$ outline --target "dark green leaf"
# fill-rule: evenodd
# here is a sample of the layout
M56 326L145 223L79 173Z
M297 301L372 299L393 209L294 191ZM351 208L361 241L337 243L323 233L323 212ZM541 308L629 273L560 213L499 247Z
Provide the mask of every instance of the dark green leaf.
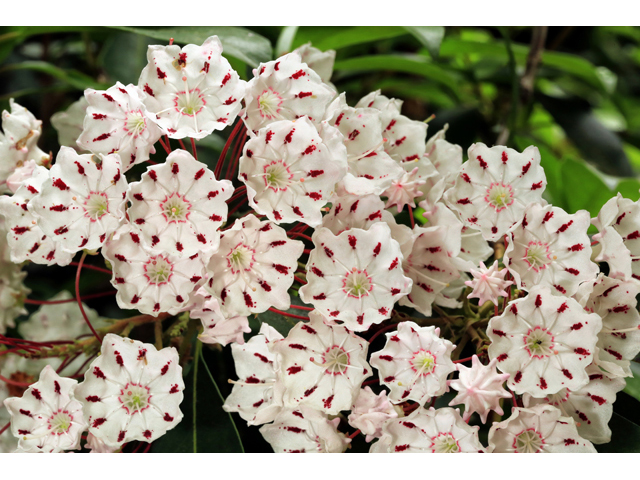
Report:
M245 28L237 27L161 27L149 28L127 27L111 27L165 41L167 45L171 37L176 44L201 44L210 36L217 35L223 45L224 53L243 61L253 67L257 67L262 62L269 62L272 58L272 47L269 40Z
M147 62L146 54L148 45L154 42L150 37L143 36L132 33L122 32L111 36L105 44L101 53L101 61L105 70L114 82L119 81L124 84L137 84L142 69L146 66Z
M439 56L440 47L445 33L445 28L437 26L408 26L403 27L408 31L422 43L422 45L426 47L433 59Z
M302 321L302 319L293 318L268 310L267 311L256 316L260 323L266 323L276 329L281 334L286 337L289 332L298 322ZM288 313L299 316L308 317L308 312L306 311L292 308L286 311ZM303 303L297 295L291 295L291 303L297 305L311 307L308 305Z
M595 217L598 213L603 205L613 196L613 193L596 172L584 163L572 159L568 159L563 162L561 169L561 175L562 183L566 196L567 211L572 214L581 209L587 209L590 213L591 217Z
M6 72L26 69L37 71L50 75L75 88L82 90L87 88L102 89L107 89L110 85L96 81L89 76L75 70L66 70L49 63L42 61L24 61L20 63L6 65L0 69L0 72Z
M407 34L406 30L402 27L370 26L357 26L359 27L341 28L339 32L318 38L316 41L312 41L314 47L324 50L344 48L344 47L366 43L396 37Z
M609 425L612 432L612 442L596 446L598 453L636 453L640 452L640 426L639 426L616 412L614 412Z
M334 70L339 71L395 71L416 74L435 81L447 86L455 90L458 79L456 75L431 62L425 57L418 55L377 55L373 56L364 56L337 61L334 66Z

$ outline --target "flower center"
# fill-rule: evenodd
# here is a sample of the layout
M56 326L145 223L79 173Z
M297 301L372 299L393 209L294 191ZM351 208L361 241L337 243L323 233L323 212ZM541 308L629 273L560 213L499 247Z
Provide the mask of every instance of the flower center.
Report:
M190 214L191 203L178 193L173 193L168 197L167 197L161 205L162 210L166 220L169 222L185 222Z
M527 333L524 337L525 348L532 357L539 358L543 358L548 357L554 354L554 338L546 329L539 326L536 326Z
M338 346L333 346L328 348L323 357L323 365L325 368L325 372L335 375L340 375L344 373L349 365L349 357L348 353Z
M347 274L343 281L343 291L348 295L355 298L359 298L364 296L368 296L373 287L371 280L366 271L367 270L360 270L353 268L351 272Z
M64 434L69 431L70 428L73 421L73 417L65 410L60 409L50 417L48 421L49 427L51 434L60 435Z
M545 443L541 435L535 429L532 428L525 430L519 434L514 438L513 447L517 453L536 453L540 452L542 447Z
M540 241L530 241L525 251L525 255L523 258L533 270L537 272L546 268L547 265L551 263L552 260L548 244Z
M159 285L168 282L171 277L173 268L172 264L162 256L159 255L151 258L144 266L146 279L148 279L149 283Z
M431 439L433 443L432 448L432 453L459 453L460 449L459 445L455 438L449 433L441 433Z
M108 198L106 194L101 192L90 192L86 199L84 203L85 216L89 217L91 221L95 221L105 215L109 212L109 205Z
M129 112L126 119L125 128L129 135L136 137L144 131L146 127L146 120L144 116L140 110Z
M204 97L198 88L187 90L177 93L174 102L175 108L180 114L188 116L194 116L200 112L206 104Z
M287 165L283 160L276 160L278 161L273 161L264 167L264 174L263 174L266 187L274 190L275 191L284 191L291 184L291 180L294 176Z
M263 91L258 97L258 104L260 112L262 117L266 117L268 119L272 119L276 118L277 114L279 113L282 102L282 97L275 91L270 87Z
M255 259L255 250L240 242L236 247L231 250L227 256L228 267L230 268L233 274L237 274L243 271L250 271Z
M501 182L491 183L486 192L485 200L499 212L513 203L514 199L513 190L510 185L506 185Z
M419 375L427 376L432 373L436 366L436 357L430 352L426 350L420 350L416 352L411 360L412 369Z
M148 387L133 383L129 383L122 389L118 398L122 404L123 408L125 408L129 414L134 414L147 408L148 408L151 395Z

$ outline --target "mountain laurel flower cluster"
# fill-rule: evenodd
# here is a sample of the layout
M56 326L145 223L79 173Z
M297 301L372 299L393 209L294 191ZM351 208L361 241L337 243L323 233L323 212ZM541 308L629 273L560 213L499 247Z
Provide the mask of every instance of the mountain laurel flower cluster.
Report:
M444 139L448 126L429 136L427 120L408 118L402 101L375 91L353 100L330 83L335 55L308 44L256 67L246 82L226 58L225 40L213 35L199 45L151 45L138 83L86 90L82 98L51 118L62 147L53 155L39 149L42 122L12 100L2 116L0 156L0 451L35 452L123 452L202 447L201 433L185 435L184 415L198 419L204 407L221 422L245 422L277 452L591 452L614 437L610 424L616 399L634 372L632 363L640 351L640 317L636 300L640 287L640 203L617 194L597 212L565 211L545 201L547 180L538 148L515 149L474 142L464 158L463 148ZM48 300L33 300L24 279L48 267L56 280L62 268L75 275L75 289L47 292ZM202 403L200 395L219 386L224 406ZM234 363L235 377L224 379L226 369L209 366L223 357ZM88 269L109 291L95 293ZM189 409L182 405L185 388L195 396ZM210 155L222 138L219 159Z

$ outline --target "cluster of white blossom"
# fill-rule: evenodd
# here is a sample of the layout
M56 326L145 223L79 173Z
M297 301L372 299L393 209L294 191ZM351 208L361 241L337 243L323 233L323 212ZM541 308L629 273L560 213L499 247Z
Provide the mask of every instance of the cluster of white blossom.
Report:
M199 341L230 345L238 378L223 407L255 426L277 452L343 452L349 447L346 424L373 441L371 452L595 452L593 445L610 441L612 406L640 349L640 315L635 305L640 285L640 204L617 195L592 220L584 209L572 215L542 199L547 182L536 146L520 152L501 146L471 145L466 163L461 148L446 141L444 128L427 140L427 124L401 115L402 102L372 91L352 107L330 82L335 52L322 52L308 45L256 68L250 82L243 81L222 55L222 43L214 35L199 46L151 46L137 86L117 84L105 91L86 90L84 100L54 119L64 145L53 162L36 146L41 124L17 104L3 114L4 136L0 136L0 184L13 193L0 198L6 242L0 237L0 333L24 312L21 262L68 265L78 251L100 252L110 268L119 306L153 316L185 313L202 322ZM80 448L80 435L88 430L88 446L94 451L113 451L133 440L152 442L181 421L182 370L177 352L108 333L79 385L47 366L21 396L4 394L18 451L60 451ZM196 159L195 141L232 125L238 117L249 138L238 150L237 171L227 180ZM291 292L309 306L309 321L300 321L284 336L267 323L245 343L251 315L291 308ZM459 361L461 351L447 338L456 328L467 337L473 327L478 354ZM54 326L38 318L19 324L23 338ZM61 340L83 335L82 316L67 321ZM468 424L474 413L490 427L487 446L480 442L477 425ZM445 309L460 309L469 317L459 326L447 322ZM246 214L231 222L228 203L246 201ZM169 139L191 138L193 150L169 150ZM451 389L457 392L448 407L434 408L435 401ZM152 161L137 182L127 173L134 165ZM372 339L386 331L384 348L371 353ZM155 162L157 145L168 151L165 162ZM397 222L404 209L409 211L411 226ZM592 223L598 229L593 248L587 230ZM609 264L607 276L593 260ZM416 317L397 314L397 304ZM505 401L512 407L503 421Z

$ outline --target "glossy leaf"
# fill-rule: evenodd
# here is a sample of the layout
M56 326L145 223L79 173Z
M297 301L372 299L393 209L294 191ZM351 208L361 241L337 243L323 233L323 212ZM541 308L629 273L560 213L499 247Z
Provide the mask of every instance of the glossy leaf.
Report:
M128 27L112 27L165 41L167 45L171 37L178 44L201 44L209 37L215 34L219 37L224 49L224 54L234 57L255 68L262 62L266 62L272 60L272 47L269 40L256 33L242 27L201 27L158 27L150 28Z
M437 26L408 26L404 27L408 31L425 46L433 58L437 58L439 54L440 48L445 32L445 28Z

